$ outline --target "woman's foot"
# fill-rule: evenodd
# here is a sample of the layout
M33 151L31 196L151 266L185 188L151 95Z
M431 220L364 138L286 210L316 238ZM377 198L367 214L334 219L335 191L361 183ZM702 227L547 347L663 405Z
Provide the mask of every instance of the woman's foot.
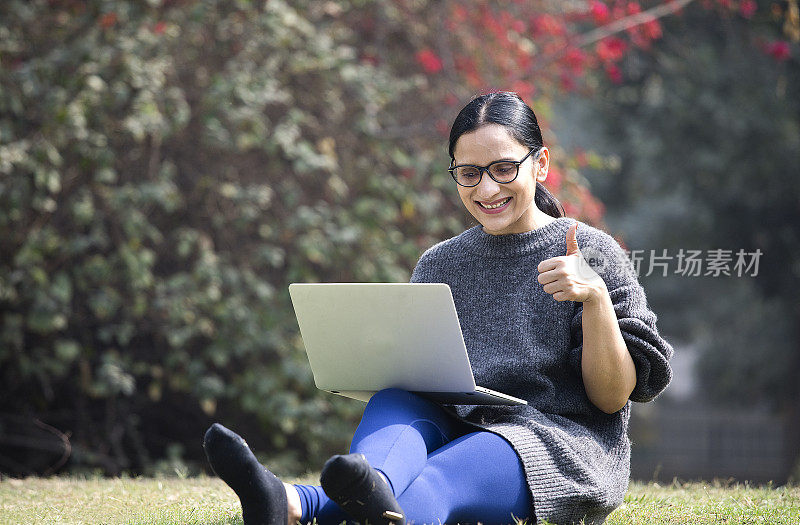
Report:
M280 480L259 463L243 438L216 422L206 432L203 444L208 460L215 473L232 488L239 498L242 507L244 525L287 525L289 518L289 511L287 495L287 489Z
M379 525L405 525L406 521L404 514L387 483L377 470L372 468L362 454L335 455L327 461L321 473L321 485L326 494L356 521L362 524Z

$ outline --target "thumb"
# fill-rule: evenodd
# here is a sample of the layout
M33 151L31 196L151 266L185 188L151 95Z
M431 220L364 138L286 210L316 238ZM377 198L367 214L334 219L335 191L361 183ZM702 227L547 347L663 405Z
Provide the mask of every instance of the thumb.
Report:
M576 223L571 226L567 232L566 236L566 240L567 250L566 255L580 254L576 236L578 224Z

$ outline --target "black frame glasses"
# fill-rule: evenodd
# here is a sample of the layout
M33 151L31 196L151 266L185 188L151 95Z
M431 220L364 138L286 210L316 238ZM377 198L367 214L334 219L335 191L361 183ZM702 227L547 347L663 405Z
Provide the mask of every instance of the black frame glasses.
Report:
M485 166L481 166L469 164L464 164L452 166L452 161L448 171L456 183L464 187L472 187L477 186L481 182L484 170L495 182L502 184L507 184L513 182L517 177L519 173L519 166L536 150L537 154L534 158L535 161L538 157L543 148L536 149L532 148L520 161L501 160L495 161ZM516 171L510 180L502 181L497 179L492 173L492 167L504 164L513 165ZM477 181L473 184L466 184L458 180L456 169L466 167L471 167L478 170L478 174Z

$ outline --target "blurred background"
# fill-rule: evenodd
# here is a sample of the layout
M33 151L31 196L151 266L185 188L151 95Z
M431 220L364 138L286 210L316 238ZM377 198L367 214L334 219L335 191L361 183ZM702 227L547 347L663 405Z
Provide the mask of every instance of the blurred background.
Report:
M4 0L0 6L0 473L16 476L66 473L195 475L206 468L200 439L214 420L240 432L274 472L286 475L317 471L328 455L345 451L364 404L316 391L286 288L293 281L406 281L423 250L476 224L463 210L446 168L448 128L460 108L475 95L493 90L516 90L536 111L553 163L545 186L562 201L568 215L607 230L631 253L663 336L675 346L673 383L655 402L632 407L633 477L644 480L719 478L781 483L800 477L800 172L800 23L797 0L550 1L304 0Z

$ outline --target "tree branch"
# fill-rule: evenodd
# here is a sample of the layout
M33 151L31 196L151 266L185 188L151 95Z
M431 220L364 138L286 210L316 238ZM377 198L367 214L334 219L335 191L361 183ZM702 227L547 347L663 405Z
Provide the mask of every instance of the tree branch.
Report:
M657 19L673 13L695 0L675 0L663 3L653 8L620 19L590 31L579 36L575 45L581 47L589 45L606 37L628 29Z
M670 2L666 2L647 10L614 21L577 36L575 40L554 53L543 57L542 61L535 61L527 73L531 73L545 66L562 57L571 47L584 47L617 33L624 31L631 28L657 19L673 13L695 0L675 0Z
M51 475L64 465L71 455L72 447L69 439L69 435L64 433L52 426L47 424L36 418L33 423L38 427L53 434L62 442L63 450L61 458L49 467L44 473L45 477Z

